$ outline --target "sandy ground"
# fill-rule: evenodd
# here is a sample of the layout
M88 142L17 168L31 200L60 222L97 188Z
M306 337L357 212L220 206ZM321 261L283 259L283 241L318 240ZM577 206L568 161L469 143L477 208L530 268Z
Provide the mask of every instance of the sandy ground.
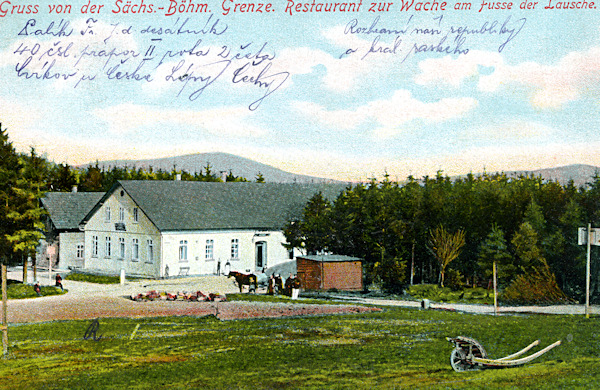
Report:
M219 319L226 320L252 318L357 313L379 309L358 304L344 305L320 305L299 303L228 302L145 301L141 302L131 301L130 295L153 290L173 292L196 292L225 294L240 292L233 278L229 279L223 276L208 276L161 280L143 280L122 284L103 285L67 280L63 280L63 285L68 294L29 299L9 300L7 307L9 323L41 322L74 319L89 319L115 317L127 317L196 316L216 315ZM42 285L50 285L47 273L38 273L38 279ZM9 279L21 280L21 272L9 272ZM259 289L258 294L265 293L264 289Z
M422 307L420 302L403 300L357 299L340 298L352 304L348 305L325 305L303 304L301 299L295 304L254 302L188 302L182 301L168 302L164 301L136 302L129 299L130 295L153 290L173 292L196 292L225 294L240 292L234 280L223 276L205 276L163 280L146 280L109 285L101 285L67 280L63 280L64 288L68 290L68 294L30 299L10 300L8 304L8 317L10 323L36 322L75 319L88 319L112 317L145 317L179 315L203 316L212 314L223 320L264 317L335 314L350 313L379 310L365 305L417 308ZM531 313L585 315L585 305L556 305L554 306L524 306L498 307L498 314ZM430 308L480 314L494 314L494 307L490 305L430 303ZM38 273L38 279L42 285L49 285L52 279L45 273ZM21 280L21 270L9 271L9 279ZM600 315L600 307L591 305L590 314ZM258 289L257 294L265 293L264 289Z

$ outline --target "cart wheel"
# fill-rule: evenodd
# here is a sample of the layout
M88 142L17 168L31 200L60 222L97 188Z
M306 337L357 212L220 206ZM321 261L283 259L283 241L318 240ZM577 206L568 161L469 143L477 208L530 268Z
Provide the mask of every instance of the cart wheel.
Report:
M460 372L467 371L472 369L472 365L467 362L465 352L459 348L455 348L452 352L450 358L450 363L452 367L456 372Z

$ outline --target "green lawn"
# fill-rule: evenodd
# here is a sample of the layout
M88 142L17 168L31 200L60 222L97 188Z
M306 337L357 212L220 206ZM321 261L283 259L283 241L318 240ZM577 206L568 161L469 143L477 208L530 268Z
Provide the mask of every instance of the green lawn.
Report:
M18 282L13 281L13 283L9 283L7 287L7 299L13 299L36 298L38 296L34 289L33 285L25 284ZM59 295L63 294L67 292L67 290L64 291L57 287L51 286L41 286L41 292L42 296Z
M422 388L482 389L497 388L598 388L600 384L600 322L598 317L587 319L580 316L492 316L406 309L389 309L379 313L272 319L221 321L213 317L198 318L184 317L133 319L99 319L98 341L82 339L92 321L73 321L9 326L10 352L0 367L0 387L4 389L58 388L63 389L371 389ZM456 373L450 367L449 358L452 347L444 338L456 335L466 335L477 339L485 346L491 356L497 358L513 353L539 338L542 347L560 339L563 344L528 365L517 368Z

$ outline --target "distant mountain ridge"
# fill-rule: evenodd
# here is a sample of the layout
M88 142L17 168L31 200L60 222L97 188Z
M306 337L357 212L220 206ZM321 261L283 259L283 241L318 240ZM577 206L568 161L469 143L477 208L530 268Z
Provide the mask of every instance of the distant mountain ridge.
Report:
M205 167L209 164L213 173L218 175L222 173L228 174L230 171L236 176L244 177L250 181L254 181L259 173L263 175L266 182L289 183L341 183L343 182L331 179L291 173L256 161L227 153L216 152L214 153L200 153L169 157L164 158L133 160L115 160L99 161L97 165L108 169L114 167L133 167L147 169L170 171L174 168L192 173L204 171ZM532 170L505 171L506 176L515 177L523 175L529 175L540 176L546 180L557 181L565 186L571 179L577 187L584 186L591 182L596 173L600 173L600 167L583 164L574 164L565 166ZM82 166L94 165L96 163L90 163ZM464 175L460 175L453 178L464 177Z
M565 185L572 179L576 187L584 186L590 183L596 174L600 174L600 167L583 164L574 164L565 166L552 168L547 168L529 171L514 171L506 172L506 175L516 177L522 175L529 175L540 176L546 180L557 181L561 184Z
M227 174L231 171L236 176L243 177L250 181L254 181L259 173L262 174L266 182L289 183L340 183L340 181L330 179L298 174L290 173L274 167L245 158L227 153L216 152L214 153L200 153L162 158L134 160L115 160L99 161L98 164L101 168L109 169L113 167L123 167L148 169L170 171L174 168L177 170L184 170L190 173L202 172L209 163L211 171L218 176L223 173ZM90 163L82 166L96 165L94 163Z

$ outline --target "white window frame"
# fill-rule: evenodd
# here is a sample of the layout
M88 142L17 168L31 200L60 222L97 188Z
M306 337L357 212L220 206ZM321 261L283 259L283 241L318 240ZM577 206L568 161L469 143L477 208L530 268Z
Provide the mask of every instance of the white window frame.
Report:
M118 259L122 260L125 259L126 251L126 245L125 238L121 238L123 237L119 238L119 250Z
M149 263L153 263L154 261L154 244L152 239L148 239L147 242L147 255L146 262Z
M125 220L125 210L121 205L119 208L119 222L124 222Z
M131 260L134 261L139 261L139 239L135 238L134 238L132 240L132 249Z
M206 240L205 253L205 260L208 261L214 261L214 240L212 239L208 239Z
M106 236L105 239L105 256L106 258L110 258L112 255L112 243L111 238L110 236Z
M84 244L77 244L76 247L76 259L83 259L85 254L85 248Z
M133 210L133 221L134 223L138 223L139 219L139 209L138 207L134 207Z
M235 260L239 259L239 239L235 238L231 240L231 259Z
M106 222L110 222L111 220L111 208L110 206L106 206L105 209L105 220Z
M179 247L179 262L187 262L188 260L188 241L186 240L180 240Z
M94 257L98 257L99 247L99 237L94 235L93 237L92 235L92 241L91 256Z

